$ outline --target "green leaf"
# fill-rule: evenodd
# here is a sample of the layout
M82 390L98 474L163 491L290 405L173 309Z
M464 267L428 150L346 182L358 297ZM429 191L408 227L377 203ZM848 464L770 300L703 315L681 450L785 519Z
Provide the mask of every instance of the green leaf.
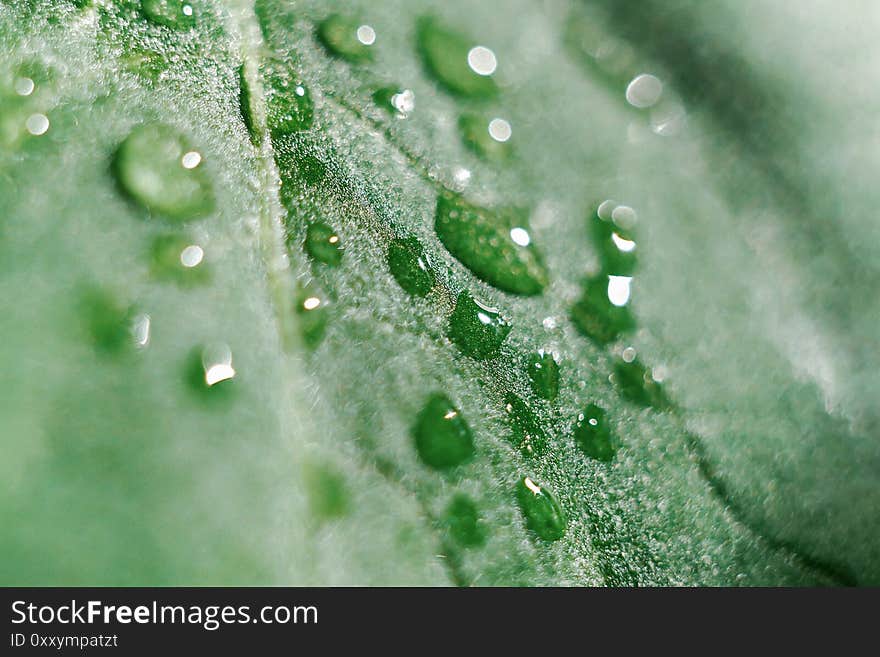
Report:
M802 585L880 583L880 450L876 393L880 388L876 150L863 147L875 127L871 20L816 0L809 9L687 2L671 13L663 2L339 2L223 2L18 0L0 5L0 231L1 359L8 384L0 403L0 584Z

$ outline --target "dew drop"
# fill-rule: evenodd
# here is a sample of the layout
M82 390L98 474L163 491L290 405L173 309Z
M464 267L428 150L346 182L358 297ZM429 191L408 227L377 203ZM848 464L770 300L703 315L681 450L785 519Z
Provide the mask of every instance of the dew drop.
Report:
M614 365L611 378L623 397L632 402L645 407L649 406L659 410L666 410L674 407L674 403L670 400L661 384L662 376L655 378L652 371L648 368L633 354L632 359L628 361L624 358L617 360Z
M628 85L625 93L627 101L636 108L647 108L652 106L658 102L663 90L662 82L655 76L650 74L640 74L633 79Z
M462 138L465 144L478 155L489 160L501 161L509 157L512 151L512 145L509 141L510 137L510 125L501 119L487 119L484 115L472 114L463 114L459 120L459 127ZM495 123L502 120L503 124ZM503 125L507 126L506 131Z
M318 38L330 53L350 61L362 61L368 59L372 56L371 46L375 43L376 37L375 31L371 26L363 24L355 20L334 14L322 21L318 27Z
M314 222L308 226L305 243L305 249L313 259L333 267L339 266L342 259L342 246L341 241L336 230L324 222Z
M20 77L15 80L14 87L15 92L20 96L28 96L33 93L35 86L34 80L29 77Z
M186 29L195 25L195 19L192 4L183 0L141 0L141 10L150 21L156 24L175 29Z
M306 87L294 72L289 64L281 60L273 58L264 61L261 70L263 78L267 112L267 125L274 140L286 135L311 128L314 118L314 110L312 98Z
M455 307L450 317L447 336L467 355L479 360L487 359L497 355L502 344L511 330L511 326L498 310L484 305L475 299L466 291L462 291L457 298Z
M423 17L417 23L417 41L419 50L425 66L438 82L453 94L471 97L489 97L497 94L497 87L491 75L497 65L494 54L487 48L475 45L467 37L440 24L435 18Z
M425 297L434 285L434 276L430 268L421 243L414 237L393 239L389 247L387 260L389 268L396 281L409 294L420 297Z
M351 505L350 495L344 476L336 469L326 464L310 463L304 467L304 478L312 514L323 521L343 517L349 513Z
M548 281L548 274L542 258L529 237L527 218L522 212L510 209L491 210L472 205L464 201L461 196L445 191L438 199L435 217L435 230L442 243L460 262L486 282L505 292L527 296L541 294Z
M505 399L505 411L511 421L513 432L513 443L526 456L539 456L545 452L548 440L537 415L525 402L513 393L509 393Z
M634 273L637 263L636 243L634 233L634 229L637 219L635 211L628 206L620 205L613 201L607 200L600 204L590 221L592 239L598 251L602 269L607 274L617 276L630 276Z
M471 459L475 452L471 430L459 411L447 396L441 393L435 393L429 397L417 418L413 430L416 449L422 461L429 466L436 469L447 469L461 464Z
M307 348L314 349L322 342L328 322L328 301L326 296L313 285L299 285L295 301L295 310L297 314L300 333L303 341Z
M127 195L150 211L168 218L181 221L199 218L208 214L214 209L214 195L204 167L198 166L188 169L183 164L184 155L192 152L183 135L173 128L164 124L149 124L136 126L118 148L114 162L114 167L119 185Z
M135 316L132 322L131 329L131 334L136 346L141 349L146 348L149 344L151 336L151 319L150 315L142 313Z
M169 280L185 286L191 286L205 283L209 278L209 271L204 261L205 254L203 248L184 235L174 234L168 234L155 237L151 249L151 272L154 277L161 280Z
M452 539L464 547L477 547L483 545L486 539L486 530L484 525L481 521L479 511L475 503L466 495L459 493L454 496L447 507L444 516L444 522Z
M542 349L530 355L527 362L527 371L531 384L532 389L537 396L548 401L556 400L559 390L559 365L551 353Z
M41 113L33 113L26 119L25 126L27 130L31 135L38 136L45 134L48 131L50 124L47 116Z
M221 343L216 343L203 348L201 354L201 362L204 373L204 382L206 386L211 387L220 383L233 379L236 374L236 372L232 365L232 352L228 345Z
M612 461L617 450L617 440L612 432L604 409L595 404L589 404L577 418L574 428L574 436L575 442L582 452L591 458L605 462Z
M545 487L539 486L528 476L519 481L516 491L517 499L525 520L527 528L541 539L547 541L555 541L561 538L565 533L567 522L564 512L551 492Z
M618 337L631 331L635 328L635 322L627 305L615 305L614 301L620 301L620 298L610 299L608 291L610 285L608 276L598 275L585 281L581 298L572 306L570 315L575 326L584 335L603 345L613 341Z

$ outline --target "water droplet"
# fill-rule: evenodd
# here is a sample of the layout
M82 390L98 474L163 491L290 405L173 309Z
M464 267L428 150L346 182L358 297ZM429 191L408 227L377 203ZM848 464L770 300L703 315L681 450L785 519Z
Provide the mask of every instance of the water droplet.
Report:
M228 345L221 343L217 343L204 347L201 353L201 361L204 372L204 383L209 387L233 379L236 374L235 370L232 366L232 352Z
M112 294L104 290L95 288L86 289L80 300L80 307L87 330L95 347L101 352L108 354L115 354L121 352L124 347L131 345L133 316L132 309L124 304Z
M465 547L477 547L483 545L486 539L486 531L480 517L479 511L476 505L468 496L459 493L454 496L445 511L444 522L452 538L459 544Z
M172 280L182 285L194 285L206 283L209 278L209 271L204 262L204 249L187 236L176 234L159 235L152 243L151 254L151 273L158 279Z
M491 74L495 69L495 56L491 51L475 44L463 35L443 26L433 18L425 17L417 22L417 40L420 53L427 68L446 89L455 94L472 97L489 97L497 94L497 88Z
M559 389L559 366L552 354L542 349L530 355L527 362L527 373L530 379L533 391L539 397L552 402L557 397Z
M438 199L435 217L435 229L439 238L449 252L484 281L503 291L526 296L541 294L548 281L548 275L542 258L529 237L527 219L523 213L509 209L490 210L469 204L459 196L445 191Z
M393 240L389 246L388 255L388 263L390 271L400 286L411 295L425 297L434 285L434 276L429 266L421 243L414 237L407 237Z
M48 130L50 125L48 117L41 113L33 113L26 119L25 126L27 130L31 135L38 136L45 134Z
M516 491L517 499L529 530L545 541L555 541L561 538L565 533L567 522L564 512L551 492L545 487L538 486L530 477L526 477L519 481Z
M500 161L509 157L512 151L512 146L509 140L511 134L509 123L500 119L488 119L484 116L475 114L463 114L459 120L459 127L464 143L480 156L487 159ZM503 124L494 123L502 120ZM503 125L507 125L507 130L504 129Z
M311 511L319 519L327 520L342 517L348 514L351 505L349 493L344 476L334 468L326 464L308 463L304 468L304 475Z
M581 333L603 345L612 341L635 328L635 322L627 306L618 306L613 303L608 294L609 276L598 275L585 281L582 296L571 308L571 319Z
M662 82L655 76L650 74L640 74L633 79L628 85L625 93L626 99L630 104L637 108L645 108L650 107L658 102L663 90Z
M490 358L497 355L501 345L511 330L511 326L498 310L484 305L475 299L466 291L462 291L459 295L449 321L448 336L465 354L479 360Z
M637 358L628 361L623 358L615 362L611 378L624 398L641 406L649 406L662 411L674 407L674 403L670 400L659 380L655 379L651 371Z
M547 436L540 424L538 416L525 402L513 393L509 393L505 399L505 411L510 419L513 430L513 444L520 449L525 456L539 456L546 451Z
M373 95L374 101L381 107L396 114L400 118L407 118L409 114L413 112L415 108L415 93L410 89L393 86L379 88Z
M630 276L634 273L637 263L636 245L634 230L637 219L635 211L628 206L618 204L614 201L607 200L600 204L590 221L592 239L599 253L602 270L609 275L622 276Z
M306 130L312 126L314 117L313 101L306 87L296 75L289 64L277 59L266 59L261 67L264 83L267 113L267 125L274 140L285 135Z
M313 259L333 267L339 266L342 259L342 245L337 231L324 222L314 222L308 226L305 243L305 249Z
M436 393L430 396L418 416L413 431L416 448L420 457L424 463L436 469L447 469L461 464L471 459L475 452L471 430L459 411L447 396L441 393Z
M182 29L189 28L195 25L195 19L192 5L184 0L141 0L141 10L150 21L156 24L175 29Z
M188 169L183 166L183 156L194 150L187 144L183 135L173 128L162 123L136 126L117 150L114 166L118 182L125 193L150 211L172 219L183 221L198 218L209 214L214 208L214 198L210 183L203 165Z
M146 348L149 344L151 336L151 319L149 315L143 313L134 317L131 327L131 333L136 346L141 349Z
M298 316L300 332L304 343L310 349L317 348L324 336L328 320L328 298L313 285L302 285L298 287L295 303L295 309Z
M28 96L33 93L35 86L34 80L29 77L18 77L14 83L14 91L20 96Z
M594 404L589 404L578 417L574 429L574 437L576 445L588 456L599 461L608 462L612 460L617 450L617 440L611 429L604 409Z
M318 37L325 47L333 54L351 61L363 61L373 56L371 47L376 39L375 30L370 26L337 14L330 16L321 22L318 28Z

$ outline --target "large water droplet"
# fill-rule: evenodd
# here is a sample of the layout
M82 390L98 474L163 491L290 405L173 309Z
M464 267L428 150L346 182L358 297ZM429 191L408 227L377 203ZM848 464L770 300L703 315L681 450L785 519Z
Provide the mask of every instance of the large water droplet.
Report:
M528 476L519 481L516 491L518 502L526 522L526 526L540 538L547 541L554 541L560 539L565 533L567 522L564 512L551 492L545 487L539 486Z
M490 210L469 204L461 196L445 191L438 199L435 217L435 229L444 246L461 262L483 280L503 291L521 295L536 295L542 292L548 281L548 274L542 258L532 242L525 214L509 209Z
M413 431L417 451L423 462L436 469L447 469L461 464L471 459L475 452L471 430L459 411L445 394L436 393L430 396L418 416Z
M271 136L276 139L288 134L306 130L312 126L314 115L313 102L307 88L294 72L289 64L277 59L266 59L260 69L263 77L267 111L267 123Z
M411 295L425 297L434 285L434 276L429 266L421 243L414 237L406 237L393 240L389 246L388 255L388 263L390 271L400 286Z
M547 443L547 437L541 425L537 415L522 399L510 392L505 399L505 410L511 421L513 433L513 443L527 456L539 456L545 452Z
M180 132L165 124L148 124L135 127L118 148L114 162L114 168L120 186L126 194L150 211L165 217L181 221L195 219L209 214L214 208L214 194L203 164L190 167L185 166L184 156L195 151Z
M610 290L608 276L599 275L585 281L582 296L571 308L571 319L581 333L603 345L612 341L635 328L635 322L627 306L619 303L620 299L616 289ZM615 297L613 301L609 296L609 290Z
M480 360L495 357L498 353L501 345L511 330L511 326L498 310L484 305L475 299L466 291L462 291L457 298L455 307L449 319L448 337L467 355Z
M612 432L604 409L595 404L589 404L577 418L574 429L574 436L576 444L585 454L594 459L607 462L612 460L617 450L617 440Z
M459 544L465 547L476 547L484 544L486 537L486 530L481 520L477 506L469 497L463 494L456 494L446 509L444 517L444 523L448 529L450 536Z
M324 222L314 222L308 226L305 243L305 248L311 257L318 261L333 267L339 266L342 259L342 245L337 231Z
M464 142L477 154L487 159L502 160L508 157L512 151L510 138L512 133L510 125L506 120L496 117L489 119L482 115L474 114L463 114L459 120L459 126Z
M557 397L559 389L559 366L552 354L543 350L530 355L527 362L527 371L532 388L536 395L551 402Z
M443 26L432 17L424 17L417 22L417 40L420 53L427 68L448 91L459 95L473 97L490 97L497 93L497 87L491 75L495 70L496 63L494 54L488 49L478 45L463 35Z
M141 9L145 16L153 23L176 29L182 29L189 28L195 25L196 21L192 2L185 0L141 0Z
M371 46L375 43L376 37L375 30L370 26L355 20L335 14L322 21L318 27L318 37L325 47L333 54L351 61L362 61L368 59L373 55Z
M350 496L344 476L328 464L308 463L304 469L304 478L312 513L319 519L327 520L346 516L350 509Z
M650 406L659 410L671 409L674 405L667 395L660 381L656 379L653 371L632 354L615 361L612 377L622 396L631 401L642 406Z
M603 272L609 275L620 276L632 276L637 265L636 244L634 230L636 222L636 213L632 208L607 200L600 204L590 220L592 237L598 251Z

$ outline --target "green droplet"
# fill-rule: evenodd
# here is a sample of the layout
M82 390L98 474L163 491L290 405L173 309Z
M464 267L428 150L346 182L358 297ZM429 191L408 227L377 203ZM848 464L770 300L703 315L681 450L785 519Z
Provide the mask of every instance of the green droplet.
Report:
M372 45L375 40L375 33L372 28L358 21L338 15L332 15L320 23L318 30L318 38L331 53L350 61L363 61L372 58Z
M627 206L618 205L613 201L606 201L598 206L590 221L593 240L599 253L602 270L605 274L619 276L632 276L637 265L636 244L634 230L636 216L634 211Z
M445 191L438 199L435 216L435 230L442 243L456 258L483 280L503 291L521 295L536 295L542 292L547 283L548 275L542 258L533 245L529 232L527 218L522 213L512 210L490 210L469 204L457 195Z
M517 486L517 499L528 528L540 538L546 541L554 541L560 539L565 533L567 521L564 512L550 491L545 487L538 486L530 477L524 477Z
M500 161L506 159L512 151L510 139L509 124L505 121L496 117L487 117L483 115L471 114L465 114L459 118L459 127L464 143L480 156L487 159Z
M304 477L312 513L318 518L327 520L346 516L350 509L350 497L344 477L335 469L323 464L309 463L304 470Z
M267 124L272 138L276 139L285 135L306 130L312 126L314 113L313 102L307 88L294 72L289 64L277 59L267 59L260 68L263 76L267 111Z
M617 441L609 425L605 410L594 404L589 404L578 417L574 429L574 436L576 444L587 456L600 461L608 462L612 460L617 450Z
M511 392L505 399L505 410L511 421L513 433L513 442L522 452L526 456L537 456L546 452L547 436L542 427L537 415L524 401Z
M445 469L459 465L471 459L474 454L474 445L471 431L467 423L446 395L438 392L430 396L417 418L413 431L417 451L423 462L436 469Z
M388 255L388 263L390 271L400 286L411 295L425 297L434 285L434 276L429 266L421 243L414 237L393 239L389 246Z
M612 278L608 276L600 275L585 281L581 299L572 306L571 313L571 319L581 333L603 345L634 329L635 321L626 305L618 306L612 303L609 297L609 286Z
M190 147L183 135L172 127L162 124L148 124L135 127L117 150L114 167L119 184L124 192L151 212L179 221L195 219L209 214L214 208L214 197L211 185L203 166L201 154Z
M144 14L151 22L175 29L181 29L190 28L196 24L193 5L185 0L141 0L141 8Z
M612 377L622 396L631 401L642 406L649 406L661 410L672 408L674 404L668 397L660 382L654 379L653 372L638 360L635 358L630 361L620 359L615 362Z
M559 367L557 362L550 352L545 352L543 349L529 356L527 364L527 371L533 390L537 396L552 402L557 397L559 389Z
M481 520L477 506L470 498L463 494L457 494L452 499L445 512L444 520L450 535L456 542L465 547L477 547L484 544L486 539L486 532Z
M106 354L117 354L125 347L133 343L131 328L132 324L132 309L122 303L114 296L103 290L96 288L85 290L80 300L80 307L87 331L96 349Z
M299 287L295 302L295 308L298 318L298 323L303 341L308 348L313 349L319 345L324 336L328 320L328 298L312 285L304 285Z
M469 54L478 44L459 33L446 28L431 17L422 17L417 24L417 40L420 53L426 67L447 90L455 94L472 97L491 97L497 93L497 87L491 75L479 75L469 63ZM481 67L478 62L477 68L485 72L489 70Z
M511 330L511 326L498 310L484 305L476 300L466 291L462 291L457 298L454 310L451 315L448 330L448 337L467 355L479 360L490 358L497 355L501 345Z
M202 284L210 280L209 271L204 261L204 251L198 243L182 235L172 234L158 236L153 242L151 249L151 273L158 279L174 281L179 284L186 286Z
M337 231L324 222L314 222L308 226L305 243L305 249L313 259L333 267L339 266L342 259L342 246Z

